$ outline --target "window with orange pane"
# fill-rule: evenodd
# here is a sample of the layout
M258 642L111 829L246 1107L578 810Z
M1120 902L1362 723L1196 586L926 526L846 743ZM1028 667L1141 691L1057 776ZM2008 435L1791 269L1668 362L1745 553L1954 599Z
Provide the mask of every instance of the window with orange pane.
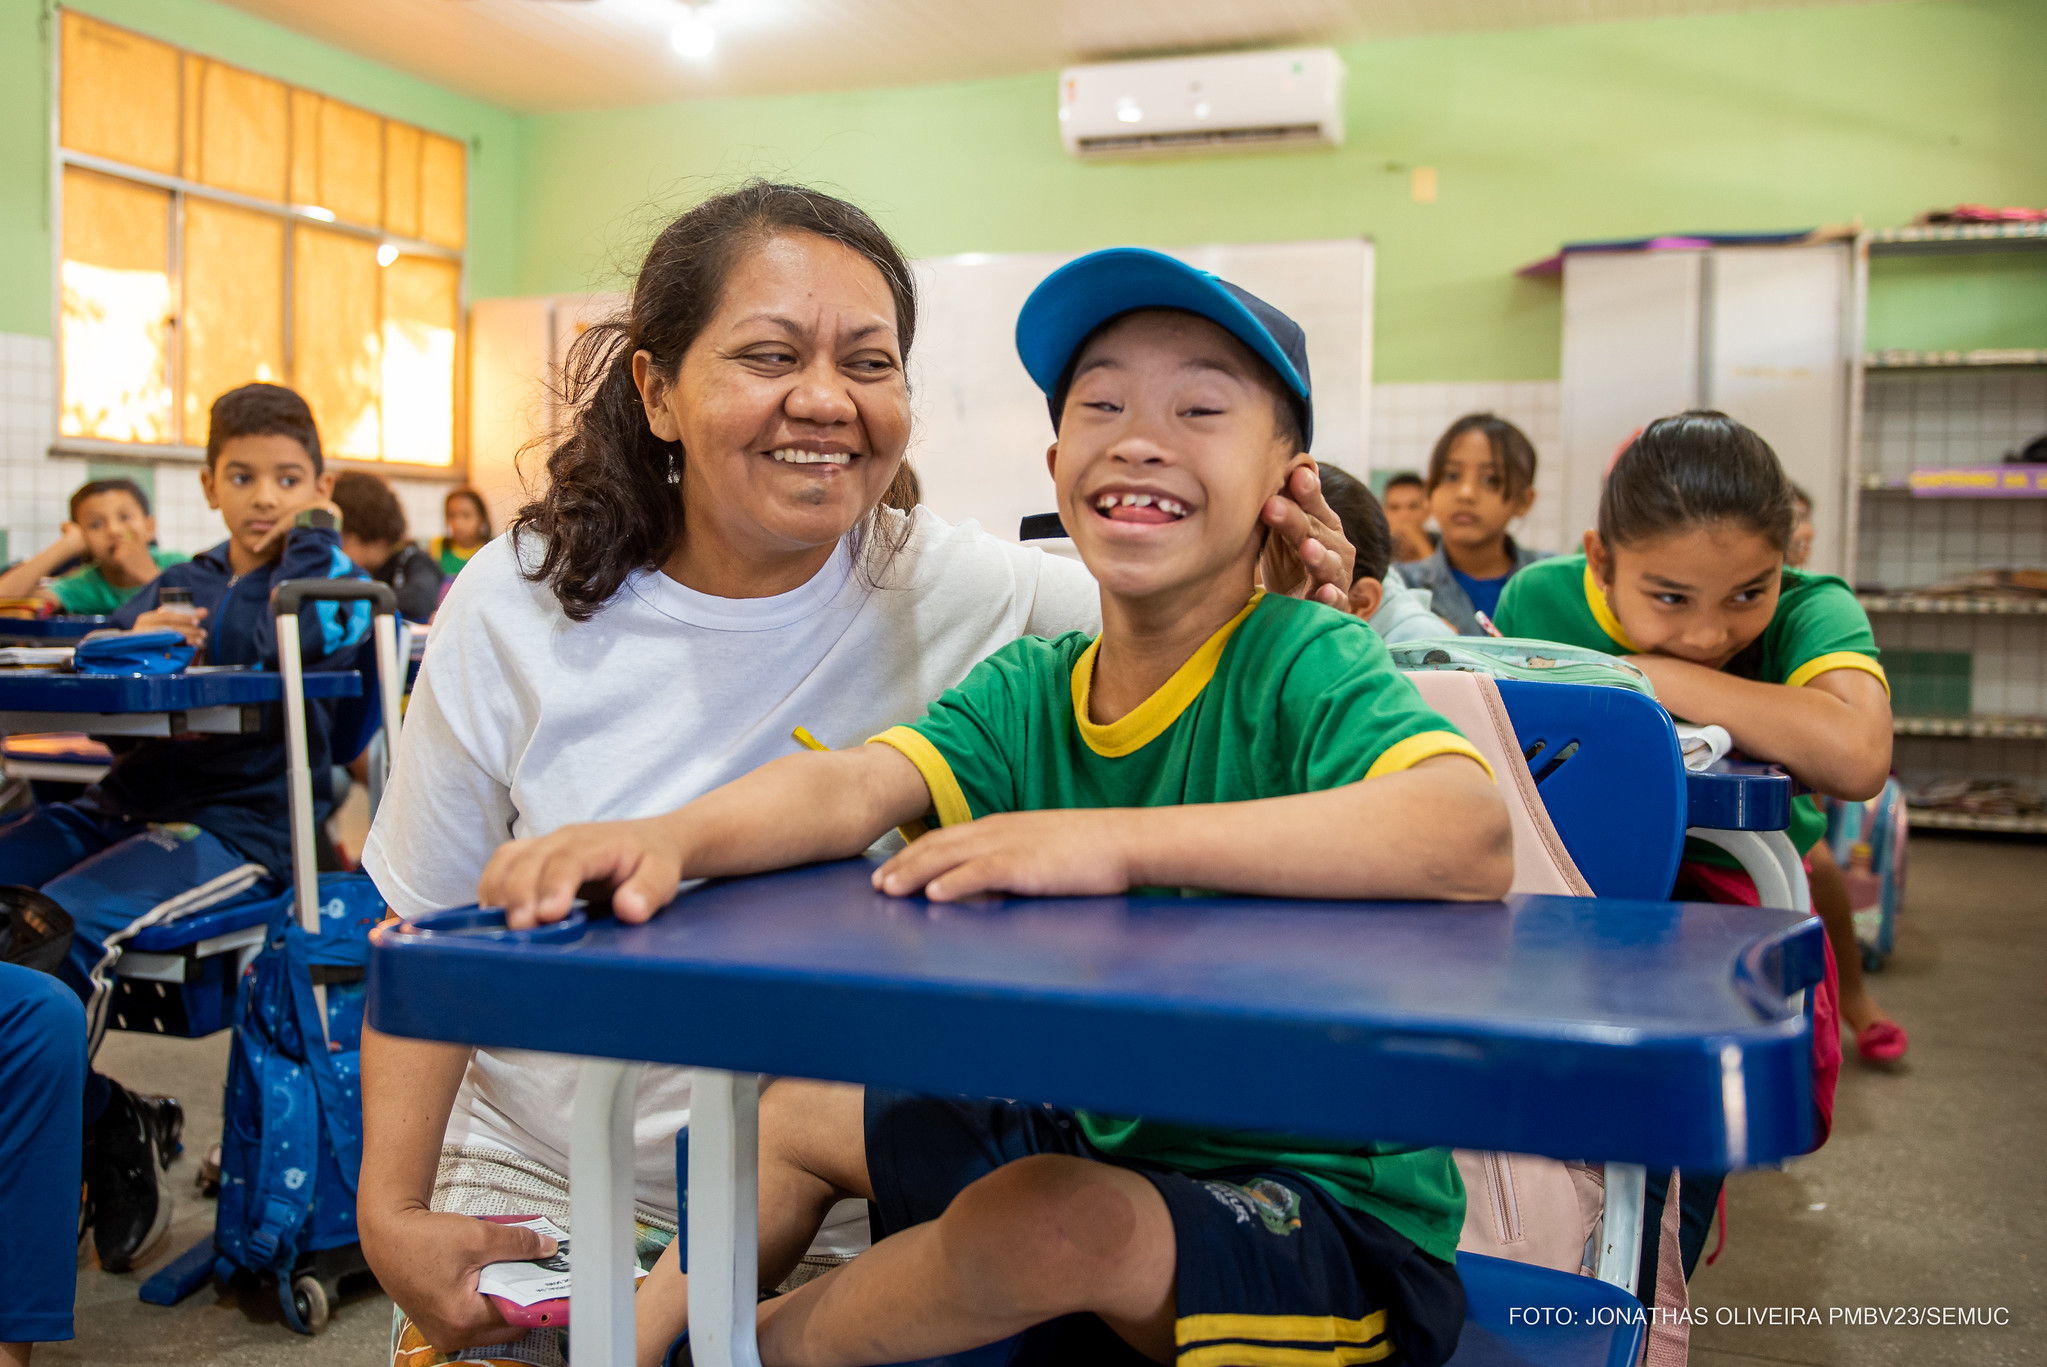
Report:
M347 458L452 467L460 459L457 401L465 211L465 148L455 140L66 11L62 11L59 124L63 170L60 293L60 438L171 447L201 447L213 398L252 380L290 384L308 397L329 453Z

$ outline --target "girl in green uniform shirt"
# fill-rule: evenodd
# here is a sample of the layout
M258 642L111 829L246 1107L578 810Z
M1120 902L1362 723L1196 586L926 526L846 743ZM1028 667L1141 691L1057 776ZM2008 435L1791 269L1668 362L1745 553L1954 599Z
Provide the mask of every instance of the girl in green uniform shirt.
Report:
M1880 793L1890 766L1892 728L1888 687L1868 619L1845 582L1786 564L1798 524L1797 493L1768 444L1743 424L1715 412L1691 412L1653 422L1625 449L1610 472L1584 553L1531 565L1507 585L1497 623L1504 634L1560 641L1635 656L1671 713L1694 723L1721 725L1749 758L1777 762L1815 791L1853 800ZM1845 895L1816 880L1814 904L1826 923L1841 975L1841 1009L1865 1058L1890 1062L1905 1052L1905 1034L1876 1004L1862 982L1860 956ZM1808 855L1824 831L1824 818L1811 796L1795 799L1789 836ZM1688 867L1695 880L1715 875Z
M1868 619L1845 582L1786 564L1798 524L1797 493L1767 443L1741 423L1717 413L1691 412L1650 424L1622 453L1607 478L1595 531L1586 533L1584 553L1531 565L1509 583L1500 603L1501 632L1634 655L1673 714L1698 724L1720 724L1746 756L1781 764L1809 788L1834 796L1861 800L1882 791L1892 757L1889 692ZM1843 1011L1864 1056L1885 1063L1904 1054L1905 1033L1882 1012L1864 986L1848 901L1832 883L1815 883L1815 899L1840 966ZM1824 817L1811 797L1796 799L1789 834L1802 855L1810 852L1824 831Z
M452 581L478 550L492 540L492 529L484 502L477 492L466 487L452 490L443 502L447 534L431 541L430 553L447 579Z
M1797 519L1794 490L1769 444L1742 424L1718 412L1694 411L1652 422L1618 456L1602 493L1595 530L1585 533L1583 553L1527 565L1506 585L1495 621L1505 635L1556 641L1633 657L1674 717L1724 727L1745 757L1778 763L1812 790L1852 800L1876 796L1888 778L1893 737L1888 689L1868 619L1845 581L1786 565ZM1815 1098L1825 1141L1840 1058L1835 991L1865 1056L1894 1059L1905 1051L1905 1034L1878 1009L1864 987L1848 901L1816 897L1830 946L1827 980L1815 997ZM1676 896L1716 901L1756 901L1755 885L1719 851L1693 844L1680 871ZM1683 1190L1685 1271L1690 1275L1720 1183L1713 1174L1686 1173ZM1795 799L1788 835L1803 856L1818 842L1826 824L1811 796Z

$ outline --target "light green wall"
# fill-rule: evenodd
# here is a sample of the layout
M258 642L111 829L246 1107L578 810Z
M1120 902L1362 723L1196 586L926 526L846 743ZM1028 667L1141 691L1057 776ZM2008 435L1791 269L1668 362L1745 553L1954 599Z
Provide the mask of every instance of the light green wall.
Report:
M1559 373L1560 291L1555 283L1518 281L1512 271L1569 240L1685 231L1791 229L1861 217L1880 227L1953 202L2047 203L2047 5L2038 0L1941 0L1777 11L1401 40L1347 47L1349 140L1342 150L1109 165L1074 163L1057 141L1053 74L889 90L696 103L529 118L521 291L577 290L607 277L669 210L740 174L776 174L837 188L869 207L917 254L1083 248L1127 241L1170 244L1370 234L1379 244L1376 371L1382 381L1546 378ZM1438 203L1410 203L1406 170L1416 163L1440 168Z
M583 289L616 280L647 235L680 205L748 173L782 175L838 189L873 209L914 254L1082 248L1130 240L1164 244L1369 234L1378 241L1377 377L1385 381L1548 378L1558 372L1561 294L1555 282L1516 280L1512 271L1568 240L1691 230L1769 230L1862 218L1880 227L1954 201L2047 204L2047 4L2037 0L1926 0L1412 39L1348 46L1349 140L1343 150L1119 164L1076 164L1058 144L1053 74L917 87L518 118L207 0L78 0L85 11L471 141L471 297ZM48 0L0 0L0 332L49 332ZM1871 314L1873 345L2044 345L2040 254L2019 273L1988 266L1959 281L1920 265L1879 267ZM1406 171L1417 163L1440 169L1439 202L1412 204Z
M1866 337L1870 349L1968 350L1978 348L2047 348L2047 243L2022 249L1931 255L1877 255L1872 259Z
M469 287L473 297L516 293L520 212L520 119L512 113L453 93L208 0L77 0L74 8L217 58L287 80L460 139L469 144ZM58 18L48 0L0 0L0 262L0 331L48 336L51 321L49 165L51 48Z

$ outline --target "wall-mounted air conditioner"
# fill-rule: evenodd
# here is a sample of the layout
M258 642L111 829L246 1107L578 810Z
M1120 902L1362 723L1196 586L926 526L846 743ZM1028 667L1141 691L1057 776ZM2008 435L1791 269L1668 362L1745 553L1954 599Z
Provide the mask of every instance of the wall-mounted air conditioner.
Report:
M1339 146L1344 141L1343 62L1333 49L1319 48L1101 64L1068 68L1061 73L1059 120L1068 152L1083 158L1112 158L1273 146Z

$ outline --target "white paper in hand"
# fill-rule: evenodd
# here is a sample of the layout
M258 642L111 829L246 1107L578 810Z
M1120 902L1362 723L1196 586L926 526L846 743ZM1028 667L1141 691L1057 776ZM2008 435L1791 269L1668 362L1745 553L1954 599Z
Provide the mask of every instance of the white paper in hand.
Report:
M544 1217L534 1217L505 1223L530 1229L557 1240L557 1252L544 1260L499 1262L486 1265L480 1273L478 1289L480 1294L498 1296L523 1308L545 1301L566 1298L570 1295L570 1236ZM647 1275L645 1271L635 1268L635 1285Z
M556 1253L545 1260L499 1262L486 1265L481 1271L478 1287L479 1294L499 1296L521 1307L568 1296L570 1285L570 1240L567 1234L543 1216L515 1222L517 1227L524 1227L555 1239L558 1245Z

